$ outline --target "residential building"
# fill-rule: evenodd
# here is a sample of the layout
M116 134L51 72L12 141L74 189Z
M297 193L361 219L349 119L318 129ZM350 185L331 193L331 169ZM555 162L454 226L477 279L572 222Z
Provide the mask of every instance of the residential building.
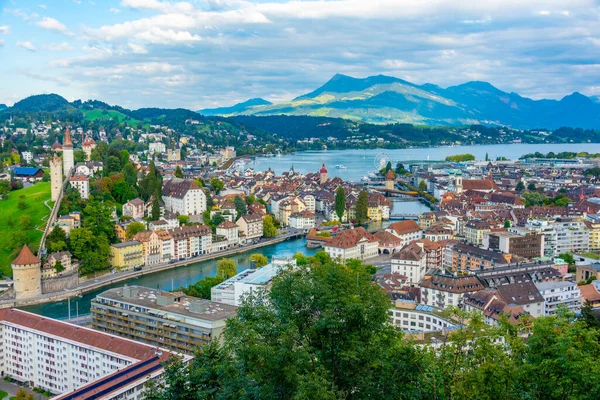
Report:
M186 296L181 292L169 292L138 286L126 286L107 290L95 297L91 305L92 327L97 330L167 349L178 353L193 354L195 350L214 340L219 340L228 318L236 316L236 307L198 298Z
M201 215L206 209L206 196L203 190L192 181L175 178L172 179L163 184L162 194L162 198L165 204L165 210L181 215Z
M145 207L145 203L141 198L136 198L125 203L122 208L122 212L123 216L127 216L133 219L143 219L146 211Z
M71 253L68 251L60 251L48 254L46 261L43 266L42 271L42 279L47 279L56 277L62 275L68 274L73 272L72 257ZM57 271L56 266L59 262L63 269L61 272Z
M427 257L425 252L421 246L415 242L413 242L403 247L398 253L397 253L392 256L391 263L391 272L400 274L407 277L407 284L414 286L418 284L424 277L427 272Z
M96 147L97 146L95 141L90 137L86 137L82 144L82 148L86 156L86 160L91 160L91 156L92 152Z
M143 244L135 240L133 241L119 243L111 245L110 252L110 264L112 267L124 270L130 270L144 265L144 259Z
M574 312L578 312L581 310L582 300L581 293L576 283L567 281L554 281L552 282L547 282L537 283L536 286L543 297L545 302L544 315L555 315L559 306L563 306Z
M316 226L316 219L315 214L307 209L303 212L293 213L289 218L289 224L290 228L299 229L310 229Z
M413 220L404 220L406 221L401 221L390 224L386 230L396 236L401 240L401 245L403 246L409 243L414 240L418 240L423 238L423 231L421 227Z
M504 254L482 249L478 247L459 243L450 243L445 248L443 255L443 267L449 271L480 271L505 266L509 264L512 258L512 254Z
M516 304L509 304L499 297L497 290L493 289L487 289L476 292L465 294L463 299L464 305L464 309L469 312L479 311L483 314L486 324L491 325L497 325L502 318L506 316L509 323L516 325L523 323L525 316L529 315L522 307Z
M590 244L590 232L584 222L571 218L566 218L558 218L554 221L544 220L532 220L527 223L526 228L544 235L544 255L548 257L555 257L563 253L584 253L589 251Z
M463 298L466 294L470 294L476 292L485 288L476 276L472 275L461 276L445 275L435 275L427 276L419 285L421 288L421 300L423 304L436 307L443 309L450 306L458 307L463 304Z
M600 263L594 263L587 265L580 265L576 266L576 282L582 282L594 277L598 280L600 280Z
M465 226L465 236L466 242L472 245L477 246L482 246L484 237L484 235L491 231L491 227L489 223L485 221L472 220L468 222Z
M448 318L441 315L438 310L426 305L416 305L398 301L395 307L390 310L391 320L392 325L409 333L424 332L422 333L432 332L436 332L445 330L456 329L459 325Z
M435 242L454 239L453 230L446 226L440 224L436 224L429 227L425 229L424 233L424 237L430 241Z
M159 347L146 345L138 342L20 310L11 308L0 309L0 332L1 352L3 361L0 365L1 374L22 383L46 390L56 395L55 400L103 398L103 399L135 400L141 398L147 381L159 379L163 373L162 363L170 357L169 353ZM102 397L98 396L98 388L102 388ZM183 361L190 360L188 355Z
M600 252L600 214L588 214L587 217L586 225L588 229L589 233L589 251L594 252Z
M82 176L78 175L70 178L69 181L72 188L76 189L79 193L82 199L88 199L90 191L89 184L89 178Z
M531 232L525 235L521 235L509 232L490 232L485 235L483 241L482 248L492 250L513 254L513 255L525 258L535 258L544 256L544 235Z
M164 143L160 142L153 142L149 144L149 151L148 149L149 154L164 154L166 151L166 147Z
M244 242L250 240L259 238L263 236L263 220L261 216L256 214L242 215L236 222L239 230L240 240Z
M59 227L64 230L68 237L72 229L81 228L81 213L74 211L67 215L59 216L55 225Z
M600 284L597 282L593 282L589 284L579 286L580 291L581 293L583 303L588 303L594 308L600 307L600 295L599 288Z
M174 243L173 239L171 235L168 231L164 230L155 230L156 233L160 242L160 257L161 263L165 263L169 262L173 259L174 255Z
M274 277L276 277L284 268L294 268L296 265L296 260L290 257L279 258L273 257L270 264L258 269L247 269L230 278L211 289L211 300L217 302L237 306L241 304L245 296L261 289L268 290Z
M162 241L157 232L155 231L144 231L136 233L132 239L141 243L143 248L143 264L147 266L155 265L164 262L161 256Z
M184 226L168 231L173 240L173 253L172 258L176 260L181 260L197 256L203 254L207 254L211 252L212 248L212 230L207 225L191 225L187 226Z
M537 317L545 315L544 309L545 299L532 281L527 280L527 281L516 282L497 286L498 296L507 304L512 304L520 306L525 311L534 317Z
M239 244L238 230L238 226L234 223L230 221L224 221L216 227L216 234L222 236L226 239L228 243L227 247L232 246Z
M378 255L379 244L375 236L371 234L360 226L359 228L343 230L328 242L323 244L323 249L333 258L338 258L342 263L349 259L353 259L364 260Z

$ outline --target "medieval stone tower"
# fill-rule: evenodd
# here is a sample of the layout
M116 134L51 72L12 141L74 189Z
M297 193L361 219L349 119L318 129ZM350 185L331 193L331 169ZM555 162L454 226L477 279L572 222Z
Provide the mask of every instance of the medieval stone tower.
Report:
M12 263L13 277L15 296L16 299L23 299L38 296L42 294L41 285L41 263L40 259L36 257L26 245L22 249L19 255Z
M390 190L394 190L395 188L395 176L394 172L390 170L387 173L385 176L385 189Z
M70 171L74 168L74 155L73 144L70 133L70 129L67 125L66 129L62 147L63 149L63 160L64 176L68 176Z
M62 162L61 158L56 155L50 160L51 189L51 200L54 201L58 200L61 191L63 171L62 166Z
M328 179L328 172L324 164L322 164L322 168L320 170L320 184L322 185L326 183Z

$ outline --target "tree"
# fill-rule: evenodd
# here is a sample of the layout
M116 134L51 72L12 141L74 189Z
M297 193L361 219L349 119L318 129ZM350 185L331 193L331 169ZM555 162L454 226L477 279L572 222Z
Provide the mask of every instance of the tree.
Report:
M536 186L534 182L531 182L527 187L527 189L531 191L535 191L537 190Z
M271 215L267 215L263 217L263 236L266 238L270 238L275 237L277 233L277 229L275 226L273 218Z
M213 177L210 182L211 187L212 187L216 194L220 194L218 193L224 188L224 184L222 181L215 177Z
M511 221L507 219L507 220L504 221L504 228L510 228L511 226Z
M179 222L180 225L184 225L188 223L190 219L191 218L187 215L179 215L177 218Z
M218 276L212 277L207 276L201 280L195 283L188 286L189 287L180 289L188 296L197 297L209 300L211 299L211 288L223 282L224 280L223 278Z
M124 149L122 149L119 154L120 156L120 161L121 165L125 166L130 160L130 155L128 151Z
M60 260L57 260L53 267L55 269L56 273L60 273L64 271L65 269L65 268L62 264Z
M28 204L27 203L24 199L20 199L18 202L17 206L19 210L24 210L28 208Z
M24 389L23 388L19 388L14 399L17 400L34 400L34 395L29 393Z
M137 185L138 174L137 170L134 165L130 162L127 162L124 166L122 171L124 179L127 183L129 185L133 187Z
M572 254L568 253L562 253L557 257L568 263L569 266L574 266L575 264L575 260Z
M521 191L525 190L525 185L523 181L519 181L516 186L515 189L517 191Z
M103 202L89 201L83 211L84 227L90 229L95 236L103 236L109 241L113 239L115 235L114 228L114 220L113 215L115 208L113 204L108 202Z
M369 220L368 211L368 199L366 190L362 190L359 194L356 205L356 211L355 213L357 221L359 225Z
M8 193L10 192L11 188L10 182L7 180L0 180L0 199L4 199L8 198Z
M146 228L145 224L135 221L127 225L126 232L126 238L129 239L133 238L136 234L145 230Z
M237 274L237 269L235 261L232 259L225 258L217 261L217 274L216 276L225 280L231 278Z
M248 206L256 202L256 198L254 194L253 193L248 196L246 196L245 200Z
M419 183L419 189L424 192L427 190L427 186L424 180L421 180Z
M346 197L344 189L342 186L339 186L336 191L335 196L335 203L334 208L335 212L338 217L338 218L341 222L346 209Z
M30 242L29 238L28 237L24 231L19 230L19 231L14 232L10 235L9 242L9 246L11 250L20 250L25 244L29 244Z
M109 266L110 244L106 236L96 234L87 226L82 228L77 228L72 230L69 236L69 248L72 255L76 258L80 260L80 273L85 274L105 269Z
M241 216L246 214L247 210L247 208L245 203L243 199L238 195L237 194L234 198L234 204L236 209L237 217L236 215L236 220L240 218Z
M174 173L175 177L179 178L183 178L183 172L180 166L178 165L176 168Z
M267 265L268 261L267 257L261 254L257 253L250 255L249 260L254 263L256 268L259 268Z
M485 160L486 162L489 161L489 156L487 152L486 152L485 156Z
M110 156L106 159L106 163L104 167L106 177L112 173L120 172L121 168L121 162L119 158L115 156Z
M124 179L121 179L114 183L114 187L112 192L114 199L118 202L122 204L127 202L137 197L137 192L133 186L127 183Z
M31 217L28 215L22 215L20 218L20 224L23 230L29 230L33 228Z
M396 166L395 171L397 175L404 175L406 172L404 165L402 163L398 162Z
M160 204L157 198L155 197L152 203L151 212L151 221L157 221L159 220L161 216L160 209Z
M307 264L308 263L308 259L307 258L303 253L299 252L292 257L296 260L296 264L299 266L303 266Z

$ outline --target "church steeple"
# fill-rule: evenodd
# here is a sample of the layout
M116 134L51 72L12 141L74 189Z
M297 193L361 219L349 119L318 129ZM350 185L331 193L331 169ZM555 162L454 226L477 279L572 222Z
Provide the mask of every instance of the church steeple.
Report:
M68 125L67 124L66 129L63 143L63 147L68 146L73 147L73 144L70 133L70 129Z

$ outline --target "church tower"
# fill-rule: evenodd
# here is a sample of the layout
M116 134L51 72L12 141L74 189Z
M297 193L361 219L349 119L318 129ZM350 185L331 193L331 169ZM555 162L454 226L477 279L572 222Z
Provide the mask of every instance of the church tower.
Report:
M385 176L385 189L390 190L394 190L395 188L395 175L393 171L391 170L389 170Z
M59 197L61 190L63 173L62 166L62 162L61 158L56 155L50 160L51 189L51 201L57 201Z
M26 244L22 249L18 257L11 264L13 272L13 284L16 299L21 299L34 297L42 294L41 285L41 260L34 255Z
M73 143L71 138L70 129L67 125L63 142L63 162L64 176L68 176L70 171L74 168L74 156Z
M328 172L324 164L323 162L322 167L320 170L320 184L322 185L326 183L328 179Z
M455 178L455 193L457 194L461 194L463 191L463 182L462 171L456 171Z

